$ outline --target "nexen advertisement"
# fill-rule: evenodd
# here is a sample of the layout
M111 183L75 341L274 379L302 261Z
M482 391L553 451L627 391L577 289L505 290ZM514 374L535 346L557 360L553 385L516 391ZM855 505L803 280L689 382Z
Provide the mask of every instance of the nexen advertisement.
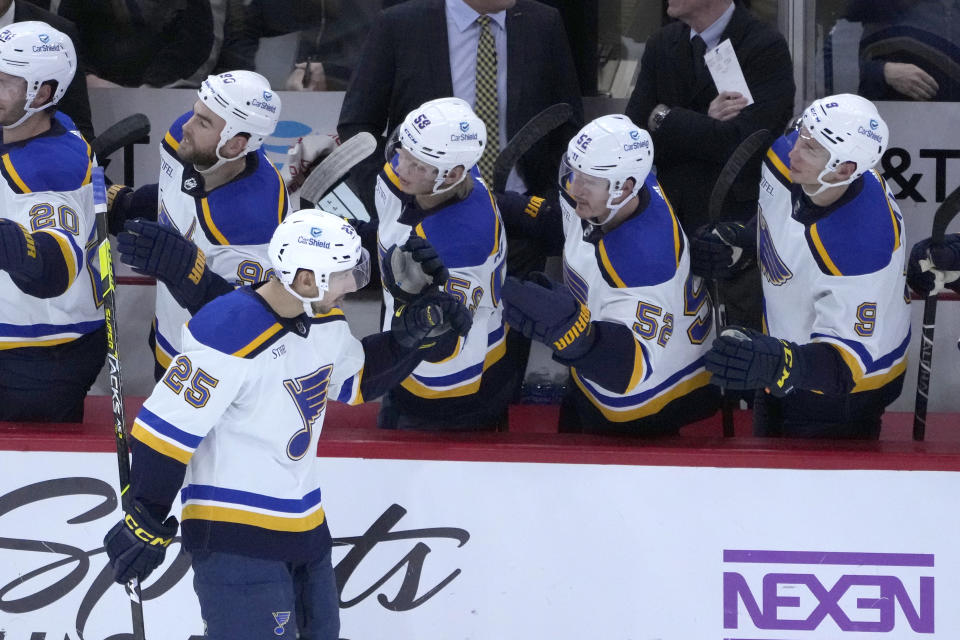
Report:
M325 509L335 541L334 560L341 610L341 637L350 640L550 639L697 640L956 640L960 635L960 554L955 535L960 523L954 499L960 489L960 473L935 472L815 471L321 458ZM102 544L103 534L121 517L116 492L116 458L111 454L0 451L0 637L4 640L128 640L131 636L130 606L122 586L112 583ZM200 640L203 630L187 555L178 553L179 540L171 545L165 563L144 583L145 637L167 640Z

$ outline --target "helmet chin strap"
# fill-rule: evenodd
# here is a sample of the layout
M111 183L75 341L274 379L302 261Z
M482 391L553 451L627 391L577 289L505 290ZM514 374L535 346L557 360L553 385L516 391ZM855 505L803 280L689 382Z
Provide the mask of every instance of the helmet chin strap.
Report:
M844 181L836 182L826 182L823 178L834 170L825 167L819 174L817 179L820 186L817 190L811 193L807 189L805 185L800 186L807 197L814 197L822 193L828 189L835 187L843 186L852 183L858 176L853 175Z
M49 102L42 106L34 108L29 106L35 96L35 93L34 96L28 96L25 106L25 113L15 123L2 127L5 129L12 129L21 125L31 116L35 113L45 110L54 103Z
M623 206L624 206L633 199L639 191L639 188L635 187L628 197L624 198L619 204L612 204L614 199L621 196L624 191L621 189L610 193L606 205L609 211L602 221L596 222L592 219L588 219L588 223L594 226L601 227L611 221Z
M245 145L243 150L233 158L227 158L221 155L221 150L225 145L236 134L228 134L225 130L221 132L220 140L215 152L218 159L215 163L206 169L202 169L195 164L193 166L196 171L205 177L228 162L245 156L247 145Z
M301 301L305 312L308 317L312 317L315 315L312 307L312 303L321 301L326 293L326 290L321 290L319 296L312 298L305 297L296 292L289 284L281 281L284 288L292 295Z

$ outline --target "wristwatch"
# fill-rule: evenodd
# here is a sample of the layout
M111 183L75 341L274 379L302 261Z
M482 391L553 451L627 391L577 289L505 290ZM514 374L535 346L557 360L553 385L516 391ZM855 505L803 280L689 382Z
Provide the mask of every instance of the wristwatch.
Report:
M652 112L648 123L650 132L653 132L657 130L671 110L667 105L659 104L654 109Z

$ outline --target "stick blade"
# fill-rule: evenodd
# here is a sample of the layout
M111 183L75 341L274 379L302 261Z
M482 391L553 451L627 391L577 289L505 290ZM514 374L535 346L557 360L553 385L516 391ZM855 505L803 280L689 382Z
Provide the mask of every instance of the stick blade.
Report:
M345 141L338 146L312 170L305 180L299 192L300 197L314 203L319 203L327 194L350 170L360 162L371 155L376 149L376 139L368 132L361 132Z
M755 154L766 145L770 132L766 129L759 129L751 134L739 144L728 159L721 171L711 193L708 205L708 218L712 223L718 220L721 212L723 203L733 183L744 167Z
M519 159L535 144L549 133L569 120L573 115L573 108L567 103L557 103L546 108L529 120L511 139L496 159L494 166L491 186L494 191L499 193L504 191L509 174Z
M135 113L113 124L96 138L91 144L91 148L100 163L115 152L128 145L133 144L149 136L151 129L150 121L144 113Z

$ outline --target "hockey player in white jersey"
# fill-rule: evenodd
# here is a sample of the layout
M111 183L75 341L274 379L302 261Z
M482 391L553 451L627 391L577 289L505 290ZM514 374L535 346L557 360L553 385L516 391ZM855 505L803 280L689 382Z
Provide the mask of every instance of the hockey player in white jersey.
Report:
M138 272L157 277L156 320L150 332L157 378L180 350L180 327L206 302L237 287L266 280L269 269L266 251L272 232L288 212L289 203L282 178L261 149L264 138L272 133L280 117L281 103L265 78L253 72L240 70L209 76L202 84L192 110L177 119L161 140L159 183L133 190L122 185L113 185L108 192L111 210L111 230L119 235L117 247L122 261Z
M102 366L106 353L105 326L99 285L91 177L93 162L88 144L72 128L72 121L56 113L56 105L74 78L76 67L75 49L68 36L42 22L16 22L0 30L0 123L3 133L0 168L0 286L5 304L0 305L0 420L82 421L84 398Z
M191 318L182 333L182 349L143 406L133 425L131 485L124 495L124 517L104 538L116 581L146 578L163 560L166 548L178 531L178 518L168 514L178 491L181 499L182 547L190 552L206 638L213 640L259 640L277 635L324 640L337 640L339 599L331 561L331 537L318 483L322 465L315 455L328 401L356 403L374 399L407 375L419 361L429 332L468 332L470 313L450 295L436 290L414 299L391 316L391 330L356 340L338 306L343 296L364 286L369 279L369 257L353 227L337 216L317 210L301 210L284 221L274 232L268 251L273 275L267 282L237 289L212 301Z
M442 340L404 382L385 397L378 422L382 428L487 430L505 427L506 407L522 372L505 355L506 341L500 296L507 252L506 239L497 206L475 168L486 143L486 127L465 102L455 97L430 101L408 114L398 129L396 142L388 148L388 159L377 179L375 200L378 216L378 251L385 282L389 282L387 248L428 239L450 272L444 289L466 305L473 315L473 328L465 340ZM385 324L389 323L389 313L404 301L396 299L397 289L388 286L384 288Z
M718 269L729 266L733 256L727 243L746 245L738 260L755 251L763 279L765 334L733 327L722 330L707 359L715 383L733 389L755 389L754 432L760 436L878 438L885 407L901 393L910 335L909 297L905 286L904 222L894 199L880 175L874 170L888 144L889 130L873 104L860 96L844 94L818 99L803 112L799 128L777 139L768 151L764 162L755 230L725 235L725 240L707 231L696 239L695 251L702 247Z
M561 410L561 430L655 435L675 433L681 426L715 413L720 395L710 384L704 361L712 330L711 305L704 282L689 273L689 254L683 229L651 171L654 147L649 134L621 115L607 115L590 122L570 142L560 170L562 220L536 217L539 235L563 236L563 284L553 282L541 273L524 282L509 277L503 291L506 319L510 327L553 348L555 360L569 366L572 383Z

